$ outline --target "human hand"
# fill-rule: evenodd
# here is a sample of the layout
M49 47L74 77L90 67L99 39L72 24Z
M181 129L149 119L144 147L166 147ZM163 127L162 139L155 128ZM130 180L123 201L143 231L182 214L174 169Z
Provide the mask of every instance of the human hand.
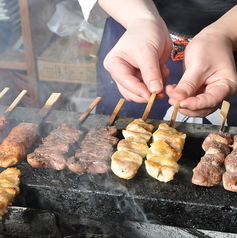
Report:
M169 102L172 106L175 100L180 100L180 113L188 116L197 117L203 117L215 111L220 105L222 101L229 98L237 92L237 77L235 64L233 54L233 43L225 34L221 27L209 26L193 38L186 48L184 56L184 73L180 81L177 85L170 85L166 87L166 92L170 98Z
M166 66L172 48L172 44L168 30L163 20L159 17L157 21L146 19L137 19L131 23L124 34L115 46L106 57L104 61L104 66L110 73L117 85L119 90L126 100L143 103L148 101L151 93L156 93L158 98L163 98L164 96L163 88L167 81L169 73L169 71Z

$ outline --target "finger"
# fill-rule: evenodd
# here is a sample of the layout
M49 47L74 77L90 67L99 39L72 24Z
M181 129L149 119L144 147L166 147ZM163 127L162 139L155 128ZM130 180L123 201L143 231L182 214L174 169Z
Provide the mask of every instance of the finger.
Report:
M153 93L158 94L162 92L164 84L163 83L162 73L161 72L159 63L157 59L155 60L153 60L152 55L151 57L142 59L142 63L141 61L138 66L139 66L143 80L147 87L150 92Z
M218 109L218 106L213 108L208 108L194 111L187 109L185 109L179 108L179 111L180 113L189 117L205 117L209 115Z
M113 56L115 57L111 57L104 61L105 68L109 71L112 77L115 81L121 88L126 89L127 94L130 92L140 98L144 98L145 100L149 100L150 94L151 94L144 83L140 81L138 77L135 76L138 75L138 74L134 68L134 67L121 57Z
M117 84L118 89L123 96L127 101L130 101L140 103L146 103L149 101L145 99L145 98L137 96L136 94L131 93L131 91L129 91L121 86L122 85Z
M203 83L201 79L202 78L206 78L206 76L202 71L202 75L201 73L201 70L196 67L194 68L192 68L185 71L182 77L179 82L175 88L172 93L172 98L173 96L174 100L178 100L181 101L191 96L195 95L196 92L202 84Z
M228 98L231 91L231 84L229 84L228 80L221 80L212 85L207 85L204 92L200 94L199 94L195 97L190 97L180 102L180 106L191 110L199 110L207 108L215 107L220 104L223 100Z

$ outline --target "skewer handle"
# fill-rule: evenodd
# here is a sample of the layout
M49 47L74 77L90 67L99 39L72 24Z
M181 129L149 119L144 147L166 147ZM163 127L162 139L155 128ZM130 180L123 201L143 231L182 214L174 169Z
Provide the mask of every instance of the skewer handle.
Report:
M220 112L220 116L222 119L222 123L220 129L220 131L223 131L226 120L228 113L230 105L230 103L226 101L223 101Z
M156 94L153 94L151 95L146 107L142 117L143 120L146 121L149 115L151 109L155 100L156 96Z
M21 100L23 97L27 92L27 90L22 90L22 91L15 99L11 104L6 110L4 113L5 116L8 117L9 117L11 113Z
M2 98L9 89L9 87L5 87L1 92L0 94L0 98Z
M177 100L176 99L173 110L171 117L171 119L169 125L170 127L174 127L175 121L176 121L176 117L178 112L179 106L179 101Z
M125 99L120 99L114 110L111 115L108 121L107 125L109 126L113 124L115 119L117 116L123 105L125 101Z
M97 97L91 104L84 113L80 116L78 120L80 123L84 121L89 114L99 102L101 99L101 97Z
M38 115L42 118L44 118L49 112L52 108L52 107L58 100L61 96L61 93L52 93L50 97L48 99L43 107L38 113Z

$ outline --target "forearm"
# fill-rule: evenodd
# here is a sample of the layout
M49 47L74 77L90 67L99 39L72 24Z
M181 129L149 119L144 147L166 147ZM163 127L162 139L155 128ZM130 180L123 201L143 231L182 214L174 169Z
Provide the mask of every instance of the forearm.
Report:
M205 29L203 30L208 30L210 33L210 31L226 37L226 39L230 40L231 43L233 48L233 52L237 50L237 11L237 5L234 7L225 14L215 22L209 26Z
M144 19L158 21L156 20L160 17L155 5L154 4L152 0L102 0L98 0L98 4L111 16L122 25L127 29L130 24L131 24L138 19Z

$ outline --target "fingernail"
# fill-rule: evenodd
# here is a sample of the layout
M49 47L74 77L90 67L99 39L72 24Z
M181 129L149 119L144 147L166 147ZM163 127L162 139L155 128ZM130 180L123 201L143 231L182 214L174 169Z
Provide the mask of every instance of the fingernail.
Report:
M163 88L163 86L159 80L154 80L149 83L149 88L150 92L155 93L159 93Z

